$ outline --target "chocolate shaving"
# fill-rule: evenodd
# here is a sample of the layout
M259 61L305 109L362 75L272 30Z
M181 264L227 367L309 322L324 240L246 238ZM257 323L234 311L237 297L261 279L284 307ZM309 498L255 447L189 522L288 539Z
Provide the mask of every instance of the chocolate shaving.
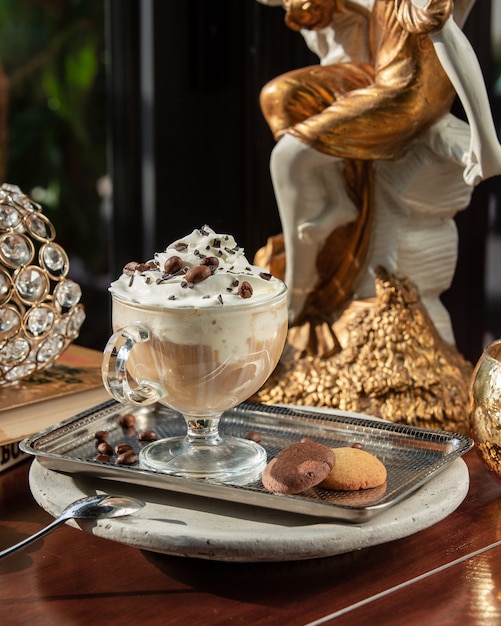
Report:
M186 251L188 248L188 244L181 242L179 242L174 245L174 249L178 251Z
M219 294L217 298L218 302L222 305L224 304L223 302L223 298L221 294Z

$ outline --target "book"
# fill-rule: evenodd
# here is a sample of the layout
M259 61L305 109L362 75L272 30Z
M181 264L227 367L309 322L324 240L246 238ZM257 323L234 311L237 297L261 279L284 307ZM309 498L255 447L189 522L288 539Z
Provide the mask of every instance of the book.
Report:
M19 446L19 442L13 442L9 444L5 444L0 446L0 473L19 463L27 459L30 455L21 451Z
M102 352L71 344L65 352L48 368L35 373L14 386L0 387L0 446L7 465L7 455L10 461L21 460L16 454L17 444L25 438L31 435L111 399L103 384L101 374ZM0 471L4 469L4 464L0 462Z

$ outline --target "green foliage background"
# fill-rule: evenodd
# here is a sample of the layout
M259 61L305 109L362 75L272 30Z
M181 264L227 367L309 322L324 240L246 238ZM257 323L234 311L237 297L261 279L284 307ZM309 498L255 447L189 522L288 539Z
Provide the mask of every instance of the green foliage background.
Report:
M6 138L0 159L5 181L15 184L42 204L44 212L55 225L58 241L72 258L80 258L87 274L104 273L107 265L106 234L100 210L101 202L97 189L98 181L107 174L106 93L106 66L104 34L104 0L0 0L0 70L8 88L7 113L2 131Z

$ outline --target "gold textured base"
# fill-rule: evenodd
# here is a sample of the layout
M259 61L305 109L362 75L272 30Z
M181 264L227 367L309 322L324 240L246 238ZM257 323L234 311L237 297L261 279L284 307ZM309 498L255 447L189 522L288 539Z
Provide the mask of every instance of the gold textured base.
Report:
M467 410L468 386L474 368L462 356L455 347L448 344L440 337L419 297L418 290L408 279L396 277L379 268L376 279L376 297L370 301L353 301L330 327L341 345L338 352L330 356L303 356L297 352L298 358L290 358L295 349L290 344L274 373L252 400L268 404L290 404L332 408L354 412L361 412L395 422L462 433L469 433ZM291 328L290 335L292 342L297 332Z

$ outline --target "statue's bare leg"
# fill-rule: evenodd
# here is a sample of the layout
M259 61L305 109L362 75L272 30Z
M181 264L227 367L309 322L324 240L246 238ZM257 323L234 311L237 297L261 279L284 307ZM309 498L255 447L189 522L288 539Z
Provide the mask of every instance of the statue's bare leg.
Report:
M342 160L321 153L291 136L286 134L278 141L271 155L270 169L283 230L286 258L286 272L285 281L289 289L289 316L292 322L302 310L307 296L314 286L317 279L316 260L318 252L327 238L333 230L356 219L358 213L357 209L347 192Z

